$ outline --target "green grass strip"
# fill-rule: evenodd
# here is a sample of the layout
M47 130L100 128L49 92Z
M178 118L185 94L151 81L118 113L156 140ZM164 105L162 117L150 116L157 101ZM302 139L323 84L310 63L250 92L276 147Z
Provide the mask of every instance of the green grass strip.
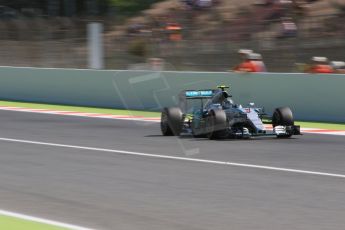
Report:
M25 220L17 218L0 215L0 229L7 230L66 230L68 229L45 224L44 224L32 221Z
M104 108L86 107L76 106L56 105L46 104L32 103L22 102L4 101L0 101L0 106L8 106L28 108L37 109L48 109L62 111L73 111L78 112L97 113L117 115L121 115L151 117L159 117L161 113L157 112L138 111L134 110L124 110ZM336 123L316 122L300 121L296 121L296 124L301 126L303 128L328 129L331 130L345 130L345 123Z
M345 124L343 123L335 123L317 122L313 122L299 121L295 121L296 125L300 125L303 128L312 128L319 129L336 130L345 130Z

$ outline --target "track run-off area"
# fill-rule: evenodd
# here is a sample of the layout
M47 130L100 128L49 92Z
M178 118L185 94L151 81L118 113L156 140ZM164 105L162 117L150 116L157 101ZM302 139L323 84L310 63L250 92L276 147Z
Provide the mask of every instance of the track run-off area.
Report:
M143 116L139 116L134 114L130 114L123 115L113 114L88 112L72 111L56 110L50 109L30 108L10 106L0 106L0 110L11 111L26 112L37 113L50 114L66 116L72 116L87 117L107 119L127 120L138 121L156 122L160 122L160 118L156 116L154 117ZM301 131L304 133L325 134L332 135L336 135L345 136L345 128L343 129L319 128L317 125L312 128L305 127L301 126ZM266 125L266 128L272 129L272 125Z
M225 140L213 141L201 138L197 139L188 136L178 137L165 137L161 136L157 118L118 116L106 114L81 114L55 111L2 107L0 111L0 182L0 209L16 213L23 213L46 220L53 220L59 223L70 223L76 226L83 226L92 229L268 229L343 229L345 208L343 196L345 192L345 137L340 135L307 134L289 139L263 138L255 138L247 140Z

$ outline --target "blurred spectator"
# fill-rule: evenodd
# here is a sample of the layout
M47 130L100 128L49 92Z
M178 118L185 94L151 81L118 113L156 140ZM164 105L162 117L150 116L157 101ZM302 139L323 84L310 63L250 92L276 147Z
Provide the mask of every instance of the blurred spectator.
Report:
M238 55L239 53L242 59L245 59L247 54L252 53L253 53L253 50L249 49L239 49L238 51Z
M330 64L334 71L334 73L345 74L345 62L341 61L332 61Z
M281 32L278 36L278 38L283 38L296 37L297 35L297 27L295 23L293 22L291 18L282 18L281 27Z
M196 9L203 9L212 7L216 2L215 0L183 0L181 1L185 3L185 4L191 8Z
M325 57L313 57L312 60L313 64L310 67L308 71L310 73L334 73L334 71L330 64L329 63L327 58Z
M200 0L196 1L196 3L197 7L201 8L205 8L213 6L212 5L212 0Z
M127 33L128 35L134 37L141 36L151 36L152 32L152 30L146 25L139 23L133 23L135 24L130 24L127 28Z
M245 62L247 59L247 54L252 53L253 53L253 50L247 49L239 49L238 52L239 56L240 54L241 62Z
M240 64L234 68L234 71L247 72L265 72L267 71L261 55L256 53L249 52L249 53L244 54L245 56L245 60Z
M182 28L180 24L178 23L168 23L165 29L168 34L168 37L170 41L174 42L181 41L182 39Z
M133 36L140 34L141 30L144 26L142 24L136 23L134 24L132 24L128 26L127 30L127 34Z

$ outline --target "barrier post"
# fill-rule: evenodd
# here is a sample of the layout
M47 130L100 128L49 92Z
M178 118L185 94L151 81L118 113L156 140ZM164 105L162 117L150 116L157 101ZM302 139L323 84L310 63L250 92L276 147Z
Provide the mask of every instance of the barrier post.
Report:
M89 68L94 69L102 69L104 68L103 51L103 46L102 35L103 27L101 23L97 23L93 22L95 23L90 23L87 25L88 41L88 64Z

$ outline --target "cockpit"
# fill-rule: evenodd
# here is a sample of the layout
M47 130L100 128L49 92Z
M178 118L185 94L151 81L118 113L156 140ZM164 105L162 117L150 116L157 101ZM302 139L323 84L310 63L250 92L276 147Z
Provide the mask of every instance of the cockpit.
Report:
M229 99L231 98L228 98L224 99L224 100L222 104L222 108L224 109L228 109L234 107L235 104L234 104L233 100Z

